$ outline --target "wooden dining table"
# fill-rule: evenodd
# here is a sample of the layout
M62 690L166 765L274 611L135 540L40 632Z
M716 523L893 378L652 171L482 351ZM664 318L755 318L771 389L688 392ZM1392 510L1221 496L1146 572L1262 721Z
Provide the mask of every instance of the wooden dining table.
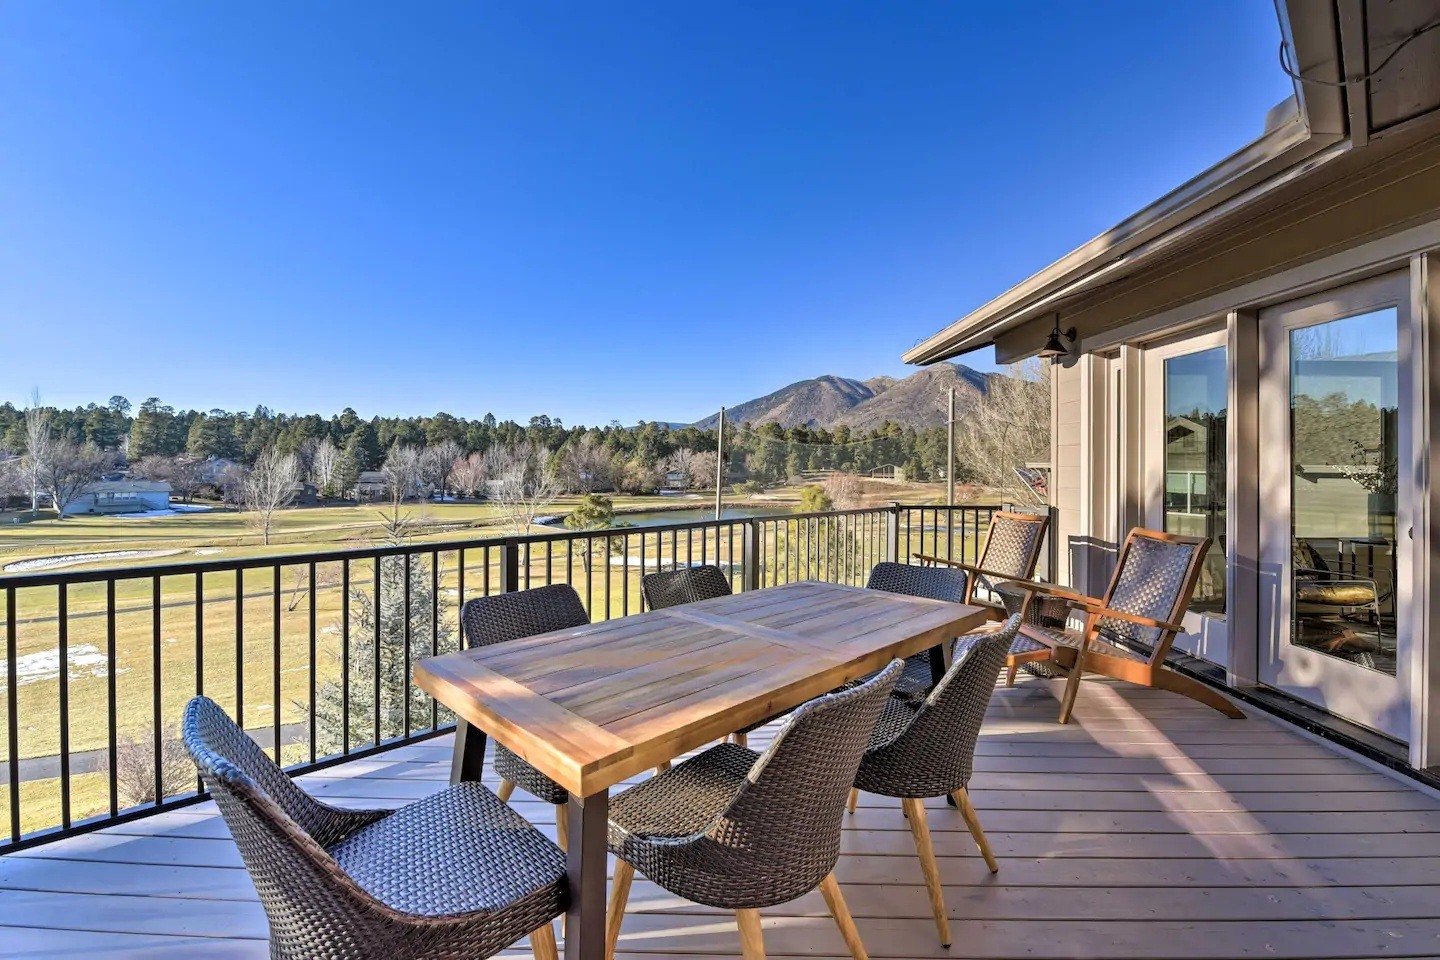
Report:
M487 737L493 737L569 791L567 868L570 898L565 941L566 960L600 960L604 956L609 788L733 732L786 711L900 658L929 650L933 676L943 672L946 641L985 623L990 616L984 608L829 583L804 581L678 606L429 658L414 665L415 683L458 715L452 781L479 780Z

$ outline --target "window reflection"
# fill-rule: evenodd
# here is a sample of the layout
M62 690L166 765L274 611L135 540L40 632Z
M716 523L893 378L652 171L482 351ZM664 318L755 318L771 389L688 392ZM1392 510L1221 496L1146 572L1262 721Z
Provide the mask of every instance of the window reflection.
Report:
M1164 446L1165 493L1164 498L1164 531L1212 539L1190 610L1224 616L1226 604L1224 533L1227 501L1226 419L1228 398L1225 348L1219 347L1165 360L1164 369L1165 437Z
M1398 312L1393 308L1290 331L1291 400L1292 642L1394 676L1396 671L1394 590L1398 464Z

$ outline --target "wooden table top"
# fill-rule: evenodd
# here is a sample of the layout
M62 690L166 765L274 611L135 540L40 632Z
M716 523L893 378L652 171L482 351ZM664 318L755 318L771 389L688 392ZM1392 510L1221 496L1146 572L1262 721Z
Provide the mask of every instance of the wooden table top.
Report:
M820 582L801 582L650 612L421 660L414 666L415 683L465 720L505 745L574 794L586 797L724 735L792 708L847 681L867 675L893 659L917 653L983 624L988 618L983 608Z

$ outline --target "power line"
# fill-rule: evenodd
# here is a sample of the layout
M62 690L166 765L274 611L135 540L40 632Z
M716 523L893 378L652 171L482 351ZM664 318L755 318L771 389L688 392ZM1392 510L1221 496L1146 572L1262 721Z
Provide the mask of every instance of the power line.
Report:
M1305 83L1342 89L1352 83L1364 82L1374 78L1403 50L1411 43L1426 33L1440 26L1440 20L1436 20L1412 31L1408 37L1400 43L1373 69L1365 73L1350 76L1341 81L1330 81L1305 76L1290 64L1288 42L1282 39L1279 48L1279 60L1282 70L1293 79Z

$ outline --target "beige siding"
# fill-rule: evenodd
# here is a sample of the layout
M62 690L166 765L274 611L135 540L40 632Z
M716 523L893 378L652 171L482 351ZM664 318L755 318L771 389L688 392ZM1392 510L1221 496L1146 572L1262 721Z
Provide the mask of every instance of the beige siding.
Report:
M1054 367L1054 402L1052 408L1053 465L1052 472L1052 503L1057 509L1055 534L1058 538L1058 567L1056 579L1057 583L1071 583L1072 539L1083 535L1080 525L1082 496L1081 445L1082 378L1079 364Z

